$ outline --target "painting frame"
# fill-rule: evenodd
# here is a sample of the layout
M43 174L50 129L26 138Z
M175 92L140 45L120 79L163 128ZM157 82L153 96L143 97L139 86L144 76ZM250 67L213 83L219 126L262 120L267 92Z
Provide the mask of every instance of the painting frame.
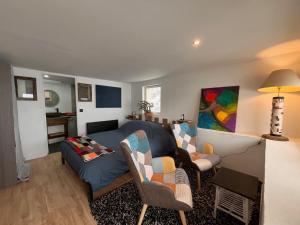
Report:
M200 104L199 108L198 121L198 128L208 129L220 131L231 132L235 132L236 128L236 124L239 94L240 86L227 86L223 87L219 87L205 88L201 89Z

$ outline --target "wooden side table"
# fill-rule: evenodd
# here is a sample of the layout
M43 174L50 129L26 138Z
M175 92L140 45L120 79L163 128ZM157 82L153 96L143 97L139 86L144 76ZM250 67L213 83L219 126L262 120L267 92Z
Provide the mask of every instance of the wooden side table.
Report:
M242 221L247 225L248 225L251 218L252 213L253 209L253 205L257 195L258 185L259 183L258 178L245 174L223 167L218 170L217 174L213 177L211 181L216 187L216 191L214 213L215 219L217 215L217 209L221 210Z

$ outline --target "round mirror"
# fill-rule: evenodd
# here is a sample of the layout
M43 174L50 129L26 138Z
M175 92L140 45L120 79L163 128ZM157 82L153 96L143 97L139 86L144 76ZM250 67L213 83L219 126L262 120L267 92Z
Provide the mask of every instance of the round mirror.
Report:
M51 90L46 90L44 91L45 97L45 103L46 107L52 107L56 106L59 102L59 96L55 91Z

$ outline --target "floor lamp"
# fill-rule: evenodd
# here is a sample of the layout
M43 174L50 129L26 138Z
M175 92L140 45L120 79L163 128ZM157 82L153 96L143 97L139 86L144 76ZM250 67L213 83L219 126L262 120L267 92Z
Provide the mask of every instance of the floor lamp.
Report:
M260 92L269 92L279 94L275 97L273 97L272 106L271 125L270 130L270 134L265 134L261 136L264 138L279 141L286 141L290 140L286 137L282 136L283 119L284 111L284 97L279 95L281 93L292 92L296 92L300 91L300 80L297 74L293 70L287 69L281 69L272 72L267 79L258 90Z

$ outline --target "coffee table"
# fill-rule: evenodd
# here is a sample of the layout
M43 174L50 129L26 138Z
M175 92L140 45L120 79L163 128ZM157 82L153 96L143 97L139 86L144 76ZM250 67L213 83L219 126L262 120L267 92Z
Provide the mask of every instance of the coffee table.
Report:
M213 178L209 181L215 185L216 185L216 190L214 214L215 219L217 215L217 209L221 210L242 221L247 225L248 225L250 220L253 209L253 205L255 200L257 196L257 192L259 184L258 178L223 167L221 167Z

